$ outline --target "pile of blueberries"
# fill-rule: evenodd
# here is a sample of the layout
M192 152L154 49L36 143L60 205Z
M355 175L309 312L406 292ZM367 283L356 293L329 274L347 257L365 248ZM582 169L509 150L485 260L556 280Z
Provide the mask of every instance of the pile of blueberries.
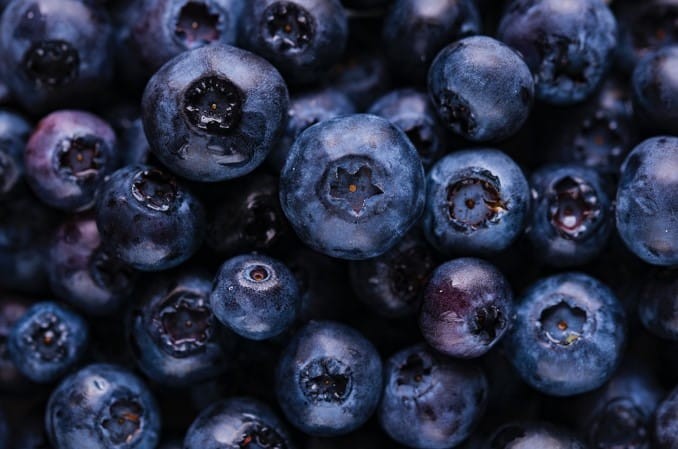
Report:
M677 449L678 439L678 0L0 0L0 449L586 449Z

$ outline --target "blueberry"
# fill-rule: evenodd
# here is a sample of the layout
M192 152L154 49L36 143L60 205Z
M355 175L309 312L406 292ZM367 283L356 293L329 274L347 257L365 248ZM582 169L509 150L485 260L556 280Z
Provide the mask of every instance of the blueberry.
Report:
M57 297L90 315L106 315L115 312L132 291L136 278L135 272L104 249L95 220L91 215L74 217L62 224L57 230L50 248L49 261L47 268L51 289Z
M123 103L111 109L106 116L107 119L115 131L118 138L118 145L120 156L124 165L145 164L149 162L150 146L144 132L140 109L137 105Z
M574 436L565 431L550 424L538 422L527 422L525 423L508 423L498 428L488 440L486 448L495 449L529 449L538 448L561 449L586 449L586 446Z
M101 448L132 449L154 449L159 439L160 425L160 414L155 401L147 387L134 375L122 367L108 364L94 364L83 368L62 381L50 396L45 417L45 425L49 439L53 446L60 449Z
M293 445L283 423L268 406L256 400L244 397L235 397L215 403L201 412L192 424L187 433L184 442L184 449L202 449L215 447L232 447L258 449L294 449Z
M223 263L214 280L210 300L216 318L236 333L248 339L261 340L276 336L288 329L297 317L301 302L300 293L293 273L280 261L263 255L249 254L232 258Z
M507 248L522 233L528 217L530 194L528 183L520 168L505 154L495 149L473 149L460 151L447 155L433 166L428 175L426 208L423 218L424 235L434 247L445 254L484 255L497 253Z
M35 387L34 384L30 383L24 375L20 372L11 358L9 351L8 338L15 324L26 312L32 303L20 297L10 296L5 294L0 297L0 390L4 393L23 393Z
M604 248L613 229L613 212L611 202L606 192L604 181L595 170L575 165L558 165L544 166L535 172L530 179L533 195L530 224L528 235L538 257L549 265L564 267L586 263L596 257Z
M172 171L191 180L212 182L230 179L248 174L263 162L283 129L288 102L287 88L279 73L265 60L249 52L223 44L212 44L179 54L163 66L151 79L145 89L142 101L142 117L145 131L154 155Z
M18 114L6 109L0 109L0 201L11 198L12 194L18 186L23 185L24 173L24 168L23 157L25 145L32 127L25 118Z
M635 109L637 115L644 119L651 128L672 134L678 134L678 82L675 75L678 70L678 43L658 49L644 56L638 63L633 71L632 84Z
M190 257L199 247L203 239L205 220L203 207L197 198L172 176L155 167L140 165L132 165L119 170L112 174L101 189L96 210L96 221L103 242L111 254L134 268L145 271L159 271L179 265Z
M632 252L646 262L655 265L678 265L678 220L675 215L678 208L678 137L663 136L645 140L633 149L624 162L616 199L616 221L619 234Z
M658 337L678 342L678 279L675 269L664 268L653 271L644 282L638 297L638 315L642 323L647 330Z
M513 295L507 280L493 265L480 259L460 258L445 263L436 268L424 290L422 305L419 317L419 325L424 337L431 346L444 354L460 358L471 358L481 356L496 344L510 327L513 316Z
M384 21L383 32L384 50L395 73L410 82L424 85L429 67L438 52L449 43L471 35L479 34L482 26L478 9L474 1L468 0L437 0L425 2L414 0L396 0L390 7Z
M348 50L345 57L334 66L328 74L325 85L330 88L334 88L346 94L359 111L367 109L376 99L387 92L391 86L391 74L388 69L386 60L380 50L372 50L364 48Z
M348 35L347 18L339 0L250 0L246 3L240 23L239 40L244 47L260 55L273 63L290 83L307 83L317 81L343 55Z
M133 356L139 367L149 378L164 385L177 386L186 386L213 378L224 373L229 356L229 346L212 311L209 298L211 287L211 279L206 275L185 270L168 274L161 274L149 279L148 285L139 291L136 298L137 302L129 311L128 333Z
M298 135L308 127L325 120L345 115L356 113L356 108L346 94L334 89L321 89L306 91L291 97L289 106L287 126L283 135L269 156L268 161L276 172L281 172L289 153L290 149Z
M449 151L449 140L446 129L442 126L426 93L415 89L407 88L392 91L377 100L369 109L368 113L386 118L401 129L407 136L415 147L425 169L429 167Z
M324 121L305 130L295 142L281 174L280 197L283 210L300 239L315 250L334 257L349 259L363 259L380 255L395 245L414 224L422 212L424 203L424 172L416 151L403 132L386 120L375 116L358 114Z
M79 211L89 209L94 205L96 192L106 176L117 168L118 162L117 145L115 133L109 125L95 115L82 111L58 111L50 114L40 121L34 130L26 146L25 157L26 177L29 184L37 196L44 202L53 207L69 211Z
M82 318L59 304L52 302L39 302L30 307L22 317L15 324L8 338L8 349L11 359L19 370L32 381L40 383L48 383L59 379L78 363L83 356L88 342L89 336L87 324Z
M473 36L452 43L439 52L432 64L428 73L428 90L436 110L443 124L464 138L479 142L502 140L516 133L525 122L531 109L534 92L534 82L530 70L519 54L500 42L485 36Z
M538 280L523 294L516 308L516 319L511 330L504 341L508 356L520 376L531 386L541 392L555 396L568 396L592 390L602 385L613 375L619 364L626 336L625 315L622 306L609 288L590 276L579 273L565 273Z
M488 384L483 371L476 366L442 356L421 344L406 348L392 356L386 363L385 370L384 392L379 408L379 419L382 427L388 435L399 443L413 448L430 449L445 449L454 447L469 436L480 420L484 412L488 393Z
M395 318L412 315L418 311L421 303L421 297L424 287L437 263L436 254L419 233L412 232L407 235L394 247L380 256L362 261L353 261L349 264L351 284L356 295L376 312L384 317Z
M112 79L112 27L109 16L103 7L95 2L75 0L13 0L4 11L0 27L0 50L4 63L4 76L13 94L13 98L26 109L36 114L55 109L92 104L99 97L98 92Z
M299 330L282 354L276 373L276 392L279 403L286 417L293 425L309 435L324 436L334 436L349 433L364 424L377 408L382 388L382 365L379 355L373 345L354 329L342 324L327 321L311 322Z
M675 416L678 416L678 387L670 392L668 396L660 403L655 413L653 426L654 442L654 448L659 449L672 449L678 446L678 421Z
M535 76L535 93L538 100L551 104L564 105L578 103L589 97L600 84L611 64L613 55L617 42L617 27L615 17L603 0L514 0L508 6L501 20L498 31L498 38L520 52Z

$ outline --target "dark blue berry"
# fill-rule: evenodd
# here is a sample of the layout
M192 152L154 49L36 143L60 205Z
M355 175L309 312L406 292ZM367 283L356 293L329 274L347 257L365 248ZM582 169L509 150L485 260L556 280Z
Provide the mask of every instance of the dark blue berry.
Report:
M638 317L647 330L658 337L678 342L678 278L676 269L665 268L654 270L644 281L641 290L638 295Z
M518 422L505 424L498 428L488 440L486 447L490 449L534 449L538 448L561 449L586 449L586 446L574 436L567 432L550 424L539 422L529 422L519 423Z
M635 108L636 114L644 120L650 128L671 134L678 134L678 79L675 78L678 71L678 43L658 49L644 56L637 64L633 73L632 84Z
M9 110L0 109L0 201L7 199L11 199L11 195L17 187L23 185L24 181L24 154L25 146L31 130L31 125L20 115Z

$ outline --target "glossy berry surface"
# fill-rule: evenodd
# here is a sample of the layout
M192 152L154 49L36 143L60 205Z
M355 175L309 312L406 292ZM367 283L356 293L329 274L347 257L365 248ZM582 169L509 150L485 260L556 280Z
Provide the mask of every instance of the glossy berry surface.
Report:
M358 114L325 121L307 129L296 140L281 174L280 197L283 210L300 239L317 251L336 257L348 259L363 259L379 255L391 248L414 224L421 214L424 204L424 172L416 151L403 132L381 117Z
M85 367L63 380L50 396L45 419L45 427L50 441L54 447L69 449L88 447L104 447L150 449L155 448L159 439L160 419L157 405L147 386L136 376L122 367L108 364L94 364Z
M382 390L382 366L380 358L373 345L354 329L339 323L324 321L312 321L299 331L285 349L278 364L276 375L276 392L279 404L288 420L297 428L311 435L330 436L345 434L363 425L376 409Z
M485 36L473 36L455 42L442 49L433 61L428 73L428 86L429 94L442 123L457 134L471 141L482 142L502 140L514 134L524 123L529 115L534 93L534 84L532 74L520 55L503 43Z
M382 427L390 437L400 443L412 448L441 449L452 447L464 440L477 425L486 405L488 385L483 371L476 366L466 362L445 358L422 344L402 349L385 363L384 393L379 408L379 420Z
M459 258L445 263L436 268L423 292L423 299L419 317L419 325L424 337L433 348L444 354L458 358L474 358L482 355L493 347L503 336L510 327L513 317L513 295L509 284L500 271L490 264L480 259L468 258Z
M516 307L516 319L505 341L505 348L511 361L519 374L532 387L546 394L558 396L568 396L592 390L600 386L610 378L619 364L626 336L625 315L623 308L610 289L592 277L578 273L564 273L539 280L522 295Z
M223 44L213 44L182 53L171 60L155 73L147 85L142 99L143 125L154 155L172 171L191 180L207 182L223 181L245 175L253 170L264 161L283 129L288 97L286 85L277 70L265 60L249 52Z
M214 280L210 298L212 308L217 319L236 333L248 339L259 340L270 338L280 334L289 328L296 318L301 305L301 297L294 274L281 262L272 258L255 254L237 256L226 261L220 268Z
M8 350L14 364L25 376L38 383L48 383L59 379L77 364L83 356L88 342L88 332L87 323L78 315L58 304L53 302L39 302L29 308L13 327L8 339Z
M616 223L620 235L630 250L646 262L655 265L678 265L678 220L675 215L678 205L678 179L676 168L678 164L678 137L662 136L648 139L636 146L624 162L617 192Z
M522 232L527 221L530 197L529 187L522 170L505 154L495 149L474 149L458 151L448 155L436 163L428 174L426 208L422 222L426 238L436 248L445 254L482 255L497 253L507 248Z
M134 268L144 271L156 271L171 268L185 261L197 250L203 239L205 221L203 205L174 177L155 167L140 165L133 165L116 171L106 182L102 189L97 202L96 215L97 226L104 242L113 255Z

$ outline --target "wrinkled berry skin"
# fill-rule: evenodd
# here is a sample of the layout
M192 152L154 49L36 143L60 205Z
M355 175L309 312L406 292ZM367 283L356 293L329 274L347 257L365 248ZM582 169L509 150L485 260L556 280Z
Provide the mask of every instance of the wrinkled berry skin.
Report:
M645 262L655 265L678 265L678 218L675 213L678 208L678 137L663 136L647 139L634 148L624 162L616 200L616 222L619 233L628 248Z
M408 137L417 150L425 170L449 151L449 137L446 130L440 122L433 107L426 93L415 89L406 88L392 91L377 100L370 108L368 113L386 118L403 131Z
M41 302L33 305L26 312L16 323L8 338L8 350L11 358L17 368L27 377L36 383L49 383L55 381L65 374L79 362L83 355L87 345L89 336L87 324L81 317L55 302Z
M675 74L678 70L678 43L661 48L644 56L637 64L633 73L632 82L635 110L637 115L647 122L649 127L674 135L678 134L678 81Z
M283 210L300 239L314 250L334 257L357 260L378 256L394 246L414 224L421 214L424 204L424 170L415 149L403 132L386 120L372 115L359 114L324 121L305 130L295 142L281 174L280 197Z
M102 240L111 254L134 268L144 271L160 271L179 265L190 257L199 247L203 239L205 224L204 210L200 201L172 176L156 168L142 165L128 166L113 173L102 187L98 200L96 211L96 221Z
M213 404L202 411L191 425L184 439L184 449L202 449L216 447L247 447L285 449L294 449L293 445L283 422L267 405L254 399L243 397L236 397L227 399Z
M516 308L516 317L512 328L504 341L508 357L523 380L539 391L554 396L569 396L589 391L599 387L613 375L620 361L626 336L625 315L622 306L609 288L590 276L579 273L565 273L538 280L523 294Z
M425 2L417 0L397 0L391 5L385 18L382 34L386 52L390 64L397 75L412 83L424 84L428 70L437 53L446 45L459 39L480 33L482 27L480 15L475 2L468 0L437 0Z
M282 354L276 373L276 392L279 404L288 420L296 427L307 434L317 436L335 436L349 433L364 424L377 408L382 388L382 365L379 355L373 345L355 330L345 325L328 321L312 321L298 331Z
M356 108L346 94L334 89L324 89L307 91L291 97L289 107L287 125L284 133L271 153L268 158L268 162L278 174L282 169L288 156L291 147L299 134L307 128L317 123L333 118L356 113Z
M80 106L93 103L99 96L100 89L110 81L113 74L112 59L113 43L110 19L103 6L95 2L75 0L17 0L10 3L3 13L0 25L0 53L3 59L3 73L16 101L25 109L36 115L58 108Z
M428 449L447 449L455 446L468 437L484 413L488 394L488 385L484 372L476 366L466 362L453 360L440 355L422 343L402 350L391 357L385 364L384 392L379 408L379 420L382 427L388 435L399 443L413 448Z
M108 174L115 170L118 164L117 144L115 133L109 125L95 115L82 111L63 110L51 113L38 123L27 144L24 158L27 181L37 196L44 202L53 207L68 211L81 211L91 208L94 204L96 191Z
M142 372L155 382L176 387L187 386L213 378L223 373L226 369L229 349L224 335L211 309L209 298L211 287L211 279L203 274L184 271L157 275L149 280L148 286L138 293L135 305L130 310L129 322L127 327L133 356Z
M102 247L101 237L97 228L95 218L89 216L76 216L62 224L56 231L49 253L48 275L51 289L57 297L90 315L107 315L116 311L133 290L136 279L136 272L105 251Z
M647 330L658 337L678 342L678 278L676 270L667 268L653 271L644 282L638 298L638 315L642 323Z
M610 65L616 45L617 27L615 18L607 5L601 0L514 0L508 7L501 20L498 31L498 38L521 53L535 77L535 92L537 100L556 105L568 105L580 102L590 96L599 85Z
M523 423L510 423L502 425L487 441L487 448L498 449L534 449L538 448L561 449L587 449L587 446L573 435L548 423L536 422L527 422Z
M424 337L433 348L444 354L458 358L473 358L481 356L492 348L504 335L509 328L513 317L513 294L507 280L493 265L480 259L468 258L460 258L445 263L436 268L424 290L422 305L419 317L419 325Z
M329 68L342 57L348 37L348 26L346 14L339 0L250 0L246 2L240 22L239 39L242 46L265 58L278 68L288 82L294 84L316 82Z
M301 295L294 274L281 261L262 255L250 254L233 257L222 264L214 280L210 300L215 316L219 321L244 338L259 340L267 339L280 334L289 328L297 317L301 304Z
M24 168L23 157L25 146L32 128L28 121L20 115L10 110L4 109L0 109L0 201L11 199L12 193L17 187L23 184L24 174Z
M531 109L534 92L534 82L530 70L519 54L505 44L486 36L471 36L453 43L441 50L433 61L428 74L428 86L429 94L442 123L457 134L471 141L482 142L502 140L516 133L526 121Z
M358 297L380 315L389 318L398 318L415 314L420 308L422 292L430 276L437 264L437 255L419 232L410 232L394 247L380 256L360 261L352 261L349 265L350 280L353 290Z
M614 223L612 206L603 180L595 170L575 165L558 165L545 166L534 172L530 179L533 195L530 224L528 235L538 257L551 266L566 267L585 263L596 257L604 248L613 229Z
M243 0L146 0L141 2L141 11L137 3L132 3L124 18L130 21L123 24L120 38L126 61L121 58L120 65L123 70L134 70L138 81L144 82L165 63L182 52L215 42L226 44L235 44L237 35L237 26L244 2ZM131 55L135 64L130 64L129 59Z
M53 446L60 449L100 448L133 449L152 449L156 447L159 439L160 425L160 412L152 395L140 379L122 367L108 364L94 364L83 368L62 381L50 396L45 417L45 425L49 439Z
M288 105L288 92L282 77L270 63L252 53L224 44L212 44L179 54L168 62L151 78L144 92L142 102L142 118L146 134L154 154L164 165L177 174L194 181L211 182L221 181L245 175L262 163L272 148L284 127Z
M450 255L486 255L500 252L508 247L522 233L528 217L530 197L529 185L520 168L503 152L492 149L472 149L455 152L446 156L435 164L428 174L426 207L422 222L426 238L440 252Z

